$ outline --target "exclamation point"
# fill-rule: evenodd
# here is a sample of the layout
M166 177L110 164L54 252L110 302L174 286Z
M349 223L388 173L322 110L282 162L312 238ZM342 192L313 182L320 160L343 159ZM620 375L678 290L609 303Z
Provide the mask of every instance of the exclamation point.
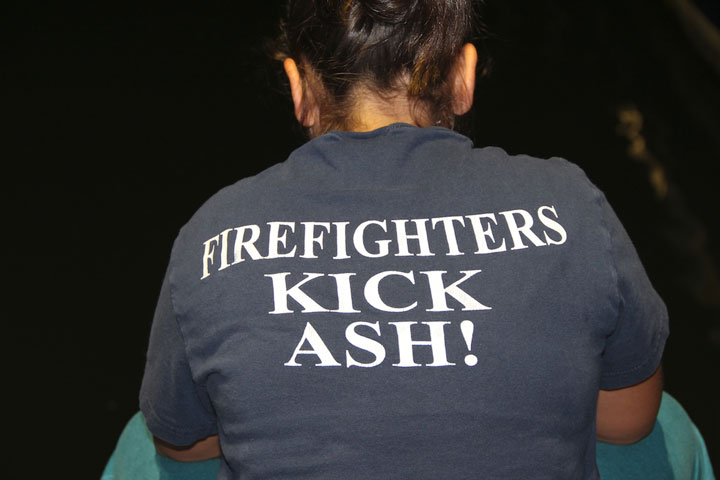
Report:
M461 331L468 349L468 351L471 351L472 340L473 336L474 326L473 322L466 320L461 322ZM467 354L464 359L465 364L469 366L475 366L478 362L478 358L473 354Z

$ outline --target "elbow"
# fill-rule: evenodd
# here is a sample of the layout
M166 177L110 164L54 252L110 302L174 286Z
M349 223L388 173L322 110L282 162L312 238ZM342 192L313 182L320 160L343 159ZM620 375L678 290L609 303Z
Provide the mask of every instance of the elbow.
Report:
M655 425L655 418L642 424L631 425L629 429L627 425L620 428L611 429L606 427L602 432L599 428L596 435L597 440L603 442L616 445L628 445L636 443L644 439L652 433Z
M219 439L217 435L212 435L189 446L175 446L154 436L154 444L157 453L162 456L180 462L196 462L221 457L221 449Z

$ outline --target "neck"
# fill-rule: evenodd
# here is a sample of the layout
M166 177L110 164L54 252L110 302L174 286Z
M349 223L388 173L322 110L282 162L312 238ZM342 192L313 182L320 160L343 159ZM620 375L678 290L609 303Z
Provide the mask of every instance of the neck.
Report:
M426 126L430 124L423 108L414 102L409 101L406 95L400 94L385 98L365 92L357 96L350 117L349 130L358 132L371 131L395 123L406 123L418 126Z

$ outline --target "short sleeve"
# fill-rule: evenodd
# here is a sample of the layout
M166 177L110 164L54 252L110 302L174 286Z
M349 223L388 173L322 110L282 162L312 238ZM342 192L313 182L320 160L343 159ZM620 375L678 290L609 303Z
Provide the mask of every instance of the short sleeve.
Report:
M611 266L615 274L617 309L617 319L612 333L608 336L603 354L600 388L609 390L633 385L647 379L659 366L669 331L667 310L663 302L651 284L634 247L621 223L603 196L601 194L601 205L604 224L609 236L610 244Z
M185 344L174 311L171 292L169 268L161 289L152 325L145 369L140 392L140 408L145 417L148 428L157 437L171 444L179 446L189 445L208 436L217 433L217 424L210 400L205 390L194 381L186 353Z

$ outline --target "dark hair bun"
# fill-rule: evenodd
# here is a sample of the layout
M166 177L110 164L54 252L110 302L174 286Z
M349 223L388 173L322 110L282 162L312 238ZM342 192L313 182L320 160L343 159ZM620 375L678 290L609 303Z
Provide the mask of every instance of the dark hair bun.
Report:
M309 67L322 84L325 104L324 112L337 111L340 118L351 109L353 87L359 84L383 92L390 92L405 83L408 96L421 101L437 122L447 125L452 123L451 100L447 79L463 43L469 41L472 34L473 13L472 0L288 0L287 18L283 21L281 43L284 55L292 57Z
M390 24L398 24L405 23L408 17L416 7L418 0L356 0L356 3L360 10L362 12L373 21Z

